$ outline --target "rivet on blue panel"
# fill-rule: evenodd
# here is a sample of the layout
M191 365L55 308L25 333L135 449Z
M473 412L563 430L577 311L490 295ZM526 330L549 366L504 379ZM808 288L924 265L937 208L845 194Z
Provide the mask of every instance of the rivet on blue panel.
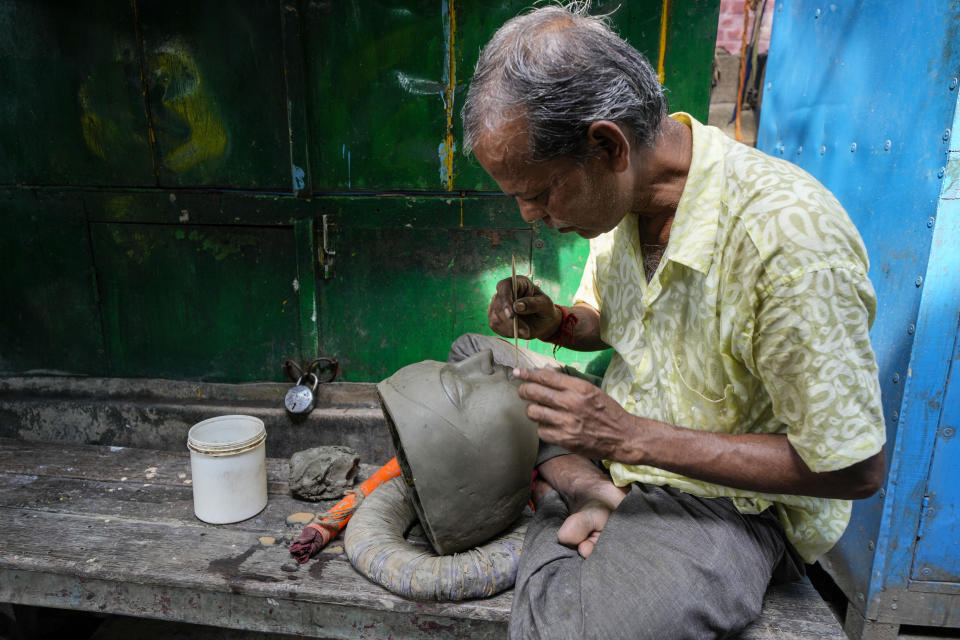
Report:
M855 142L851 143L850 148L851 153L855 153L857 149L857 144L858 143Z
M915 325L911 323L912 324L908 325L907 331L908 335L913 335L915 332Z
M949 86L949 90L953 90L957 88L958 84L958 79L957 77L953 77L950 82Z
M917 276L914 282L915 286L919 287L921 286L923 281L923 277L921 276Z
M892 141L888 139L885 142L884 146L884 150L888 151L890 150L892 145Z
M797 155L801 155L803 151L803 145L799 145L797 151Z
M945 169L946 168L942 167L938 170L937 176L938 175L939 178L942 178L945 174Z
M894 375L892 377L892 381L894 384L899 383L900 379L900 377L899 373L894 373Z
M820 155L824 155L826 153L826 149L827 149L825 145L821 145L820 150Z
M930 217L927 221L926 225L929 229L933 227L935 223L935 219L934 217Z
M821 11L818 7L815 11L814 16L815 20L819 18L821 14Z
M955 431L954 428L950 427L944 427L942 431L942 436L945 438L950 438L954 435Z
M951 131L949 128L945 129L942 135L942 140L947 141L950 139Z
M929 576L931 573L931 569L928 567L926 567L922 569L922 574L926 576Z
M895 421L899 419L899 412L895 410L895 411L892 412L891 418Z

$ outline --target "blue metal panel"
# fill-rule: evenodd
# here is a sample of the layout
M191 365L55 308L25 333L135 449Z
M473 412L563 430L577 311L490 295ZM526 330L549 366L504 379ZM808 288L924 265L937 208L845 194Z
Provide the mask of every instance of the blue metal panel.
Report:
M907 365L913 347L928 260L937 209L957 92L956 72L960 66L957 31L960 3L941 0L926 2L892 0L833 3L810 0L781 0L777 4L757 146L768 153L794 162L818 178L839 198L862 234L871 258L870 274L880 302L871 335L878 361L886 420L891 479L900 474L886 489L892 493L857 503L847 533L829 557L832 574L859 609L887 576L874 572L874 557L886 558L876 565L906 580L915 531L929 459L929 440L922 431L933 431L937 416L921 415L907 419L900 415L905 381L910 378ZM912 373L926 375L928 371L914 367ZM930 332L941 333L943 326L932 326ZM926 383L936 384L935 374Z
M960 468L956 463L960 454L960 438L956 435L960 426L960 341L956 341L954 349L951 370L943 397L941 418L926 492L928 501L923 513L912 573L912 579L960 583L960 505L957 500L960 489Z

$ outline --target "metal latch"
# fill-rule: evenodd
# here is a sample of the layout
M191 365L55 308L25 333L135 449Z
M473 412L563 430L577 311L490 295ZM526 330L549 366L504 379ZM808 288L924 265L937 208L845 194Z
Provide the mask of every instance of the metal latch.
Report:
M322 214L322 245L320 251L320 262L323 267L323 278L328 279L332 278L332 270L336 253L334 246L334 236L336 228L332 216L328 214Z

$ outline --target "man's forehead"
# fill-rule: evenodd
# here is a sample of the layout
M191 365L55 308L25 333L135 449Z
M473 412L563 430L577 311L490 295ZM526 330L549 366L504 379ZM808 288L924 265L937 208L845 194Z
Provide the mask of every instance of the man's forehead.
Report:
M488 158L494 161L513 165L525 163L529 152L529 132L526 125L525 119L519 118L500 122L495 126L487 129L480 137L476 146Z

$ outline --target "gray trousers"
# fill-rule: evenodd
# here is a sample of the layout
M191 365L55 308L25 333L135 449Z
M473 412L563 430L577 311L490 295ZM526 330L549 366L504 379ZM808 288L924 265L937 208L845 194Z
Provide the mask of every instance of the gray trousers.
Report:
M804 570L801 560L786 540L781 525L771 509L759 515L742 515L727 498L703 499L671 488L634 483L618 509L611 515L590 557L583 559L576 550L557 543L557 532L570 512L557 492L551 492L541 501L526 535L516 581L509 630L510 639L560 639L701 640L733 637L759 615L765 591L771 581L798 579ZM450 360L460 360L483 348L492 348L495 362L513 365L513 345L494 337L466 334L452 345ZM521 350L525 366L563 366L547 357ZM554 448L542 447L540 462L563 452Z

